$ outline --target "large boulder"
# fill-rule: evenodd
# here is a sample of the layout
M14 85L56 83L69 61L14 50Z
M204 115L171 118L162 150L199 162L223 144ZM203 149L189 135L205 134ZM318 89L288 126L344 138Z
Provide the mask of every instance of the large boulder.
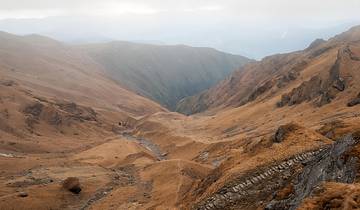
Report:
M75 194L79 194L81 192L81 188L79 179L75 177L68 177L68 178L64 180L63 184L63 188Z

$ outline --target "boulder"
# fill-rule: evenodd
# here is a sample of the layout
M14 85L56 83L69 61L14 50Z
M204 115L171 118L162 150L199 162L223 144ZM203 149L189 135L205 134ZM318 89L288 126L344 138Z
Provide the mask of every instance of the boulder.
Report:
M18 196L21 197L28 197L28 193L26 192L19 192Z
M81 192L81 188L79 179L75 177L68 177L68 178L64 180L63 184L63 188L75 194L79 194Z
M278 128L273 137L273 142L278 143L280 143L284 141L288 133L289 133L296 130L298 126L292 123L288 123L290 124L283 125Z

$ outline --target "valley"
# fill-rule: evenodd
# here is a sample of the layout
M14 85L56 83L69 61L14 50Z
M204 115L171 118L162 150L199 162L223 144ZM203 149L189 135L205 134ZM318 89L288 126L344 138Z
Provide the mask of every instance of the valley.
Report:
M187 96L191 96L205 90L226 77L233 71L248 63L254 61L245 57L241 56L224 53L211 48L191 47L183 45L177 45L173 46L142 44L123 42L113 42L106 44L91 44L76 47L87 54L97 62L104 66L105 72L109 77L133 91L158 102L170 110L174 110L178 101Z
M168 46L138 45L131 43L119 43L72 46L38 35L20 36L0 32L0 209L92 209L271 209L360 209L359 167L360 155L359 139L360 135L360 27L358 26L328 40L316 40L305 50L270 56L258 61L223 53L210 49L199 49L182 46ZM73 176L79 180L81 191L75 194L64 187L64 180Z

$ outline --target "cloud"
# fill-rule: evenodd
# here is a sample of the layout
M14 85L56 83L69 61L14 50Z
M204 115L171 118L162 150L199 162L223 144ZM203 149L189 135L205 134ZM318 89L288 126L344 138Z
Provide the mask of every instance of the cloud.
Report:
M123 14L145 15L162 13L166 13L170 14L181 11L185 13L192 12L218 12L217 15L229 16L233 16L241 18L268 18L272 19L281 18L299 19L303 18L310 19L343 19L360 18L360 0L348 0L344 1L334 0L303 0L299 1L281 0L218 0L122 0L33 0L0 0L0 8L1 18L14 18L38 16L39 17L63 15L117 16Z

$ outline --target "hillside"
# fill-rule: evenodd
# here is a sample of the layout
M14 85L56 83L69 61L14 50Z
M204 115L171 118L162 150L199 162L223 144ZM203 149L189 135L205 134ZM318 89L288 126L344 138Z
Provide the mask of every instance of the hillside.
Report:
M84 209L184 209L188 210L250 209L359 209L360 112L360 27L356 27L329 40L316 40L305 50L286 54L269 56L261 61L247 64L226 79L199 95L183 100L179 106L186 113L204 112L187 116L176 112L170 112L150 100L124 89L119 82L114 82L104 67L78 47L69 46L41 36L31 36L21 37L2 33L0 64L0 209Z
M46 37L38 36L40 35L18 36L5 33L0 33L0 51L1 55L0 60L1 75L4 80L13 80L25 86L31 91L35 92L42 96L57 97L63 99L70 100L87 104L126 112L135 115L141 115L158 111L163 110L160 106L153 102L135 94L123 88L104 75L104 71L101 66L92 61L92 59L64 44ZM125 107L122 111L120 107Z
M184 97L196 94L210 87L219 81L223 79L233 71L251 60L241 56L228 54L209 48L199 48L180 45L176 46L167 46L131 43L118 41L105 44L92 44L80 47L84 52L89 54L94 60L103 66L107 75L111 78L119 83L140 94L156 101L168 108L174 110L177 102Z
M142 116L164 110L161 106L149 100L135 94L123 88L104 76L101 67L82 54L59 42L39 35L17 36L5 33L0 33L0 86L1 122L0 131L2 138L6 138L1 147L20 151L24 148L28 153L31 149L24 147L34 141L41 145L36 144L29 147L39 151L47 151L46 147L52 144L51 138L59 139L59 144L63 138L81 138L72 134L76 133L81 136L92 135L111 135L111 125L122 118ZM10 146L3 146L12 141L19 142ZM24 138L32 141L20 141ZM39 138L45 139L39 142Z
M335 37L326 42L319 40L314 41L306 50L286 54L282 54L267 57L260 61L247 65L240 70L235 72L228 78L222 81L215 86L200 94L183 99L177 106L177 110L183 113L190 114L223 107L238 107L254 101L259 101L276 97L281 94L283 99L278 99L278 106L299 104L306 101L311 101L319 106L329 103L338 93L347 89L346 93L357 88L356 84L352 82L356 76L356 69L352 73L347 65L357 64L358 38L359 28L353 28L348 32ZM350 79L352 75L354 78Z
M195 161L206 163L221 162L219 166L210 172L206 178L193 185L193 193L184 198L187 207L194 209L298 209L309 209L344 208L355 209L359 207L359 201L354 199L358 194L358 178L359 168L349 161L359 157L358 151L360 134L359 119L360 113L359 98L360 88L359 84L360 54L360 27L355 27L350 30L327 41L318 40L302 51L281 55L270 56L261 61L245 66L241 72L235 72L229 79L225 80L201 95L194 98L188 112L201 111L194 109L205 104L205 112L190 116L192 120L188 127L199 133L207 131L202 137L203 141L213 142L201 152ZM350 188L355 191L347 192Z

